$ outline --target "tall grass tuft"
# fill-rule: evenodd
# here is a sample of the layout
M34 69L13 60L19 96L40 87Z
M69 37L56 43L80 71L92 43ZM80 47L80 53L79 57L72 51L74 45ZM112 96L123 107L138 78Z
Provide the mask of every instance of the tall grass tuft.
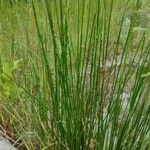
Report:
M106 150L111 149L115 150L124 149L140 149L142 150L150 148L150 79L149 75L150 69L150 45L148 32L149 27L141 27L141 23L139 13L143 3L139 0L127 0L121 3L119 0L109 0L105 1L97 0L79 0L75 1L67 0L31 0L29 4L34 21L33 22L37 43L35 50L31 49L32 37L29 41L30 33L25 29L29 26L20 25L23 32L26 43L24 55L28 62L27 68L30 68L24 78L26 82L21 87L26 91L22 98L26 100L25 105L29 111L25 118L29 121L27 128L34 133L33 144L31 139L22 138L27 149L39 149L43 150L50 149L88 150ZM16 3L13 5L22 5ZM18 114L15 110L14 114ZM20 123L24 125L24 121ZM23 131L26 130L23 126Z

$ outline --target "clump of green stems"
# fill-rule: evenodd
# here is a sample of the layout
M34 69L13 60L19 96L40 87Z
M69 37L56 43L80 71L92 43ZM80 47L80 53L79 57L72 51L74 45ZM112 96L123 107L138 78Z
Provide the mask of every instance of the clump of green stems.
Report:
M140 0L126 0L122 9L116 17L115 11L120 3L120 0L110 0L106 1L96 0L79 0L75 1L67 0L44 0L42 1L32 0L30 4L35 22L33 23L37 34L38 48L34 53L30 46L29 35L28 30L24 31L25 37L27 41L25 58L27 58L30 69L25 76L26 80L30 81L30 85L20 85L25 91L26 105L30 115L26 115L30 123L29 127L21 129L25 132L29 129L34 133L33 139L38 141L32 143L32 137L29 143L27 138L23 139L24 143L28 149L40 149L44 150L49 149L56 149L60 150L64 149L75 150L83 149L84 150L106 150L111 149L115 150L124 149L139 149L144 150L150 148L150 100L149 102L150 82L149 74L150 70L150 42L147 40L148 36L145 29L137 40L137 32L134 30L139 24L137 15L141 4ZM122 34L126 18L129 8L131 10L129 19L130 23L123 39ZM125 101L123 98L125 92L128 92L128 99L124 108ZM18 114L19 110L10 112L14 115ZM19 129L16 129L18 136L19 134Z

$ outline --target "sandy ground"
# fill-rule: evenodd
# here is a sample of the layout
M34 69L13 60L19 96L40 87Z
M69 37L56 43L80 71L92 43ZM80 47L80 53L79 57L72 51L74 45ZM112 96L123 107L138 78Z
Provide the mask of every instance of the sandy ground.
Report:
M14 146L9 143L9 141L4 138L0 136L0 150L17 150Z

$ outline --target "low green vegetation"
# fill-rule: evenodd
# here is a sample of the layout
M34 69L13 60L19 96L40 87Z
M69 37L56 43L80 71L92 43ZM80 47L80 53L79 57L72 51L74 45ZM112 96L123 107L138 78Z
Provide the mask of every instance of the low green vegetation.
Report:
M1 68L0 66L1 73L0 71L0 97L2 100L3 98L4 97L8 99L13 99L17 98L17 94L20 90L17 86L13 80L13 73L17 68L18 70L18 65L20 61L19 60L17 61L9 62L5 62L4 58L2 54L2 51L1 53L1 57L0 61L1 60L0 64Z
M149 0L78 0L14 0L1 0L0 3L1 10L0 37L1 42L0 47L1 56L0 57L0 134L11 141L18 149L37 150L65 150L106 150L110 149L115 150L150 150L150 4Z

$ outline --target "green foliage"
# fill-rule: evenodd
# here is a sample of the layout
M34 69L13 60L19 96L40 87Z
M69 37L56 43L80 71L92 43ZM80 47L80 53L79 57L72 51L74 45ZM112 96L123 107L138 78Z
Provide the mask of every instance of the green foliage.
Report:
M13 74L15 70L17 70L19 66L20 60L15 61L11 62L7 62L7 64L4 60L5 58L0 57L0 71L1 69L0 76L0 98L1 100L3 96L4 97L8 99L12 99L16 98L21 91L21 89L17 87L17 85L15 83L13 78L14 78ZM3 62L2 60L3 58Z
M119 0L66 0L33 0L27 5L16 0L12 8L7 11L5 0L2 0L4 5L3 10L4 25L1 25L5 35L2 49L9 49L6 53L12 56L23 57L26 61L23 65L24 69L22 72L23 77L21 83L26 91L17 105L9 103L2 105L3 109L8 115L12 119L10 123L13 123L15 132L23 141L27 149L32 150L56 149L61 150L65 149L70 150L120 150L124 149L131 150L144 150L150 148L149 140L150 138L150 88L149 84L150 70L149 61L150 55L149 28L147 11L141 15L141 9L145 10L142 0L127 0L123 1ZM1 70L0 83L1 93L8 98L18 99L21 97L17 95L19 90L14 82L19 79L14 77L14 73L19 67L20 60L9 62L4 61L4 57L1 54L0 72ZM29 136L23 137L21 135L26 135L30 132ZM146 8L150 7L146 2Z

